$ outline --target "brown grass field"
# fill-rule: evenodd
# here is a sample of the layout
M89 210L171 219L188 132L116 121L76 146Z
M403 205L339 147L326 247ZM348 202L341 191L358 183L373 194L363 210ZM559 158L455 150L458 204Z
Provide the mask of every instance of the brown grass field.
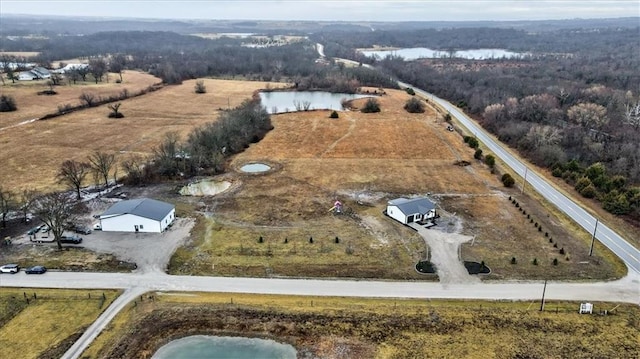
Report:
M389 90L379 99L383 111L377 114L364 114L358 111L340 112L340 119L329 119L329 110L282 114L271 117L274 128L264 139L233 158L230 164L232 171L223 177L234 183L235 191L214 197L194 200L204 213L216 208L194 230L192 243L178 250L170 266L172 273L195 273L212 275L362 277L398 279L435 279L417 274L413 267L417 261L425 258L427 250L423 240L417 234L382 215L387 200L397 197L429 193L439 204L441 210L462 222L463 233L476 237L473 245L463 244L462 259L483 262L494 270L488 278L572 278L611 279L625 274L625 268L600 246L595 257L587 257L589 239L577 236L562 217L553 215L541 204L515 189L507 190L485 165L473 159L473 150L467 147L457 132L449 132L435 113L409 114L402 107L408 96L404 91ZM236 170L244 163L265 162L275 169L260 175L244 174ZM515 196L529 214L545 230L540 232L507 198L511 195ZM343 201L347 210L345 215L334 215L328 211L336 199ZM453 163L461 159L471 162L471 166L461 167ZM519 264L511 265L511 257L516 257ZM540 263L536 266L531 264L534 258ZM364 99L354 104L361 107ZM439 226L447 227L444 219ZM558 254L562 247L566 255ZM558 265L551 264L558 257Z
M609 316L577 314L578 303L548 302L543 312L539 312L539 302L436 301L292 296L214 293L148 293L153 299L129 305L82 355L86 358L115 358L126 357L149 358L161 346L175 339L192 335L226 335L266 338L293 345L298 350L298 358L452 358L637 358L637 340L640 330L640 313L635 305L620 305ZM616 304L594 303L596 311L611 310Z
M434 276L421 276L414 271L414 264L428 255L424 242L417 234L381 215L387 200L401 196L430 194L442 211L461 221L463 233L475 237L474 244L463 244L463 260L483 261L494 270L488 278L573 278L610 279L624 275L625 268L605 249L598 247L594 257L587 257L589 239L563 218L528 196L522 196L516 189L506 190L486 166L473 159L473 150L466 146L457 132L448 132L440 115L429 109L424 114L409 114L402 107L410 95L398 90L389 90L379 98L383 112L367 115L356 110L340 112L340 119L329 119L329 110L272 115L273 130L261 141L230 160L228 173L223 176L234 183L234 191L210 198L193 199L167 194L173 200L205 214L194 230L190 244L178 250L171 263L171 272L219 275L353 277L434 280ZM167 132L176 132L184 138L194 127L216 119L220 110L236 106L267 84L259 82L205 79L207 94L194 94L195 79L121 102L125 119L109 119L106 105L87 109L51 119L14 126L30 116L39 117L56 109L58 100L71 101L90 89L104 95L120 91L131 82L141 89L158 80L148 75L127 71L124 84L117 83L58 87L59 95L43 97L35 95L35 84L1 87L16 98L20 110L2 119L4 129L0 131L0 184L11 189L34 188L44 190L56 189L55 175L61 162L67 159L84 160L95 150L117 153L120 159L132 154L149 155ZM271 164L275 170L261 175L243 174L236 170L244 163L261 161ZM545 230L539 233L507 199L511 194ZM345 215L334 215L328 211L337 198L347 206ZM454 164L459 159L472 164L464 167ZM511 257L516 257L519 263L511 266ZM354 107L362 106L365 100L357 100ZM535 258L540 263L536 267L529 263ZM268 84L272 89L286 84ZM551 264L555 257L560 261L558 265ZM208 208L215 208L214 216Z
M42 190L58 189L55 177L61 162L70 159L84 161L95 150L117 153L120 160L128 153L149 155L167 132L176 132L185 137L194 127L217 118L219 109L236 106L246 99L251 98L253 91L265 86L264 82L214 80L204 80L208 90L206 94L197 95L193 92L195 81L186 81L181 85L167 87L155 92L122 101L121 111L126 118L116 120L107 118L110 111L105 105L76 112L44 121L38 121L18 126L10 126L57 111L58 104L79 103L79 95L84 91L103 96L120 93L125 87L132 93L160 81L148 74L126 71L123 84L107 83L55 87L59 94L54 96L39 96L35 93L44 89L44 85L33 83L2 86L2 94L8 94L14 97L19 111L2 114L0 136L0 169L0 182L4 188L18 190L29 187Z
M6 288L0 288L0 358L59 358L79 337L84 331L111 303L121 292L112 290L21 289Z

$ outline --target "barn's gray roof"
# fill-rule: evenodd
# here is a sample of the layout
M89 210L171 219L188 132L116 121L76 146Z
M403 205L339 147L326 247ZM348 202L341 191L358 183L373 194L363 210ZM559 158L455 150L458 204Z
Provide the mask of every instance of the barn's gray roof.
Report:
M111 216L117 215L130 214L159 221L161 220L174 209L174 205L168 203L147 198L143 198L139 199L129 200L119 202L110 207L108 210L101 214L101 218Z
M398 198L388 202L389 205L395 206L401 210L405 215L409 215L418 213L425 214L431 210L435 209L435 204L426 198L415 198L411 199L403 198Z

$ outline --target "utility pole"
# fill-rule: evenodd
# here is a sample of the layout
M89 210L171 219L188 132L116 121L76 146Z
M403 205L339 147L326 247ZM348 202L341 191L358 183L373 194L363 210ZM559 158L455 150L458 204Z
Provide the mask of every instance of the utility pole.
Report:
M544 300L546 289L547 284L547 280L545 278L543 290L541 303L540 310L541 311L545 310L544 309Z
M523 182L522 189L522 193L524 193L525 188L526 184L526 180L528 171L528 167L525 167L525 172Z
M592 256L594 245L595 240L596 236L597 227L600 219L596 218L596 223L594 229L594 231L592 236L592 240L589 253L589 256Z

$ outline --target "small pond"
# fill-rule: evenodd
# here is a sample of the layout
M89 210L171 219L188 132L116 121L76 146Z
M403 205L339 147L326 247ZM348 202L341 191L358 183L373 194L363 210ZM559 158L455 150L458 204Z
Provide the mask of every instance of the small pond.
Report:
M454 51L452 52L440 50L435 50L427 48L401 48L403 49L391 50L362 50L361 53L368 57L374 57L382 59L389 55L398 56L403 58L406 60L413 60L421 58L446 58L450 57L467 59L480 60L506 58L520 58L526 56L526 53L519 53L501 49L475 49Z
M253 163L249 164L246 164L239 168L242 172L251 173L259 173L268 171L272 168L271 167L265 164L261 163Z
M192 183L186 186L182 187L179 193L185 196L212 196L223 192L227 190L231 185L231 183L227 181L203 180L203 181Z
M296 359L296 351L293 346L286 344L282 344L272 340L238 337L225 337L197 335L183 338L173 341L161 347L152 357L152 359L226 359L230 358L239 359L248 359L273 358L292 359Z
M270 92L260 92L260 98L262 104L266 109L269 114L302 111L307 107L307 110L318 110L322 109L342 111L343 110L341 102L344 99L350 100L369 97L374 97L371 95L339 93L333 93L321 91L274 91Z

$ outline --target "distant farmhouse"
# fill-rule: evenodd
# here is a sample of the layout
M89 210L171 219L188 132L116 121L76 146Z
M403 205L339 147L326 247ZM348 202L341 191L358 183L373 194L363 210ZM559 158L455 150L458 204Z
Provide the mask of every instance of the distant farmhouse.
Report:
M394 199L388 202L386 212L387 215L392 218L403 224L407 224L415 222L428 222L438 217L435 204L428 199L423 197L410 199L402 198Z
M51 72L43 67L35 67L28 71L23 71L18 74L18 80L23 81L29 81L34 80L47 79L51 78Z
M169 203L147 198L128 200L116 203L99 216L101 229L105 231L136 232L144 232L161 233L171 225L175 219L175 206Z
M70 71L89 68L88 67L90 66L88 64L76 63L69 63L71 64L67 64L62 68L55 70L54 71L54 72L63 74Z

